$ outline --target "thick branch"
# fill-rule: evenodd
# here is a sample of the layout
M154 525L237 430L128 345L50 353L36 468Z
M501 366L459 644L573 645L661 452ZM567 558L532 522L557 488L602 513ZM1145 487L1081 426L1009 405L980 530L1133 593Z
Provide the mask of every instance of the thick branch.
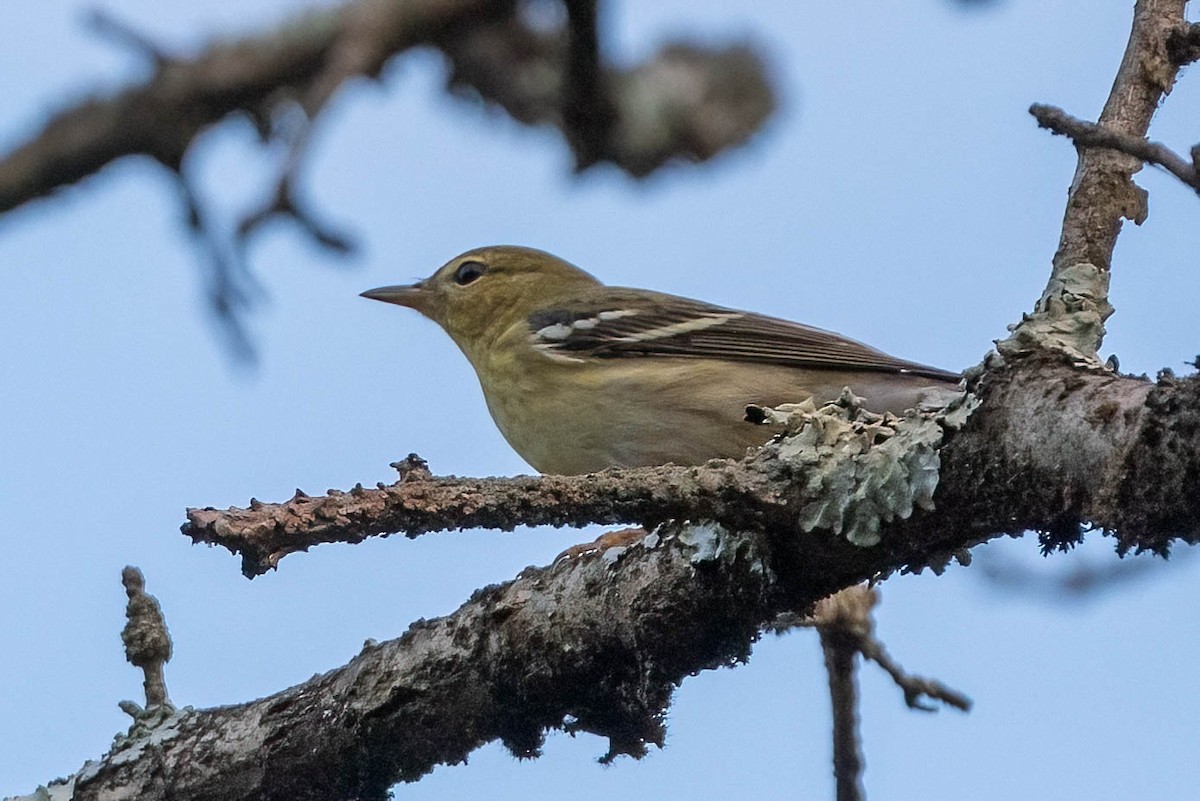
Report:
M958 550L996 533L1041 528L1049 546L1075 542L1082 520L1115 527L1125 546L1158 547L1171 537L1200 540L1200 498L1184 489L1200 469L1200 380L1149 382L1076 372L1051 361L1025 360L1020 367L997 370L980 389L985 403L944 448L936 510L883 526L878 546L861 548L823 531L770 530L760 521L741 534L714 524L661 528L640 546L615 548L527 571L511 583L483 590L451 617L417 624L401 640L369 647L346 667L260 702L180 716L169 721L169 738L147 759L123 759L119 753L80 779L86 797L100 797L107 787L130 786L146 798L160 798L162 777L169 777L174 798L247 798L380 797L391 781L416 778L439 762L455 763L488 739L501 738L518 754L536 753L544 729L562 726L609 736L612 753L636 753L661 738L662 714L674 684L692 671L744 658L752 641L783 613L803 613L817 598L897 568L939 567ZM599 502L565 479L518 479L503 485L489 513L515 524L553 502L567 515L617 502L621 489L646 486L648 475L639 471L592 476ZM722 477L750 467L715 463L690 474L694 495L721 514ZM386 512L386 496L429 491L425 498L453 502L452 481L417 477L379 495L380 512ZM471 491L446 514L462 516L489 502L479 483L458 482ZM1152 492L1130 477L1162 485ZM746 499L727 500L729 510Z
M979 388L984 404L943 449L936 510L883 526L876 547L858 547L825 531L767 530L762 520L740 534L713 523L660 528L638 546L612 548L525 572L513 582L481 590L453 616L416 624L399 641L369 645L349 665L264 700L207 711L174 713L149 735L152 748L137 736L121 740L112 754L76 776L78 798L101 798L121 787L126 798L381 798L393 781L416 779L436 764L461 762L474 747L501 738L517 755L535 754L547 727L590 731L610 738L610 754L640 754L647 744L661 742L663 713L675 684L694 671L742 659L759 632L770 629L781 614L803 614L819 597L901 567L938 569L957 551L996 533L1040 528L1048 547L1075 542L1084 520L1115 528L1125 546L1163 549L1171 537L1200 540L1200 500L1190 486L1200 467L1200 380L1148 382L1070 370L1056 361L1030 359L992 372ZM557 479L521 479L505 486L492 512L513 523L542 503L538 486L561 487ZM721 476L748 466L713 464L692 476L695 495L720 513L720 482L706 483L703 470ZM450 482L425 478L410 465L400 493L425 486L447 501ZM782 444L760 456L768 482L787 471ZM618 498L622 472L592 478L606 504ZM464 515L486 500L477 486L457 510ZM585 507L558 496L564 515ZM637 472L630 486L644 486L649 475ZM572 487L580 502L586 503L586 488ZM208 524L220 530L219 515Z
M368 645L348 665L266 699L230 707L177 714L152 734L154 748L131 740L76 777L76 799L102 798L120 788L120 797L146 799L383 799L392 782L417 779L438 763L456 764L483 743L499 738L518 756L536 755L547 727L594 732L610 738L610 755L643 753L647 745L662 742L664 712L676 685L692 672L744 660L760 629L780 611L801 610L848 576L830 576L818 583L797 582L787 545L762 535L730 533L712 524L660 531L625 554L595 554L524 572L518 580L481 590L450 617L416 623L397 641Z

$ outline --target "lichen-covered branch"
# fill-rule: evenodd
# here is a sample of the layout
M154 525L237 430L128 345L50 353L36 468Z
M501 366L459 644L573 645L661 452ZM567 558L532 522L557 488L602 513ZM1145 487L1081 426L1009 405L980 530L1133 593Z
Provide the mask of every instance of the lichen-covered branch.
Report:
M642 544L621 553L599 553L524 572L512 582L480 590L456 612L443 618L415 623L399 640L369 645L347 665L268 698L235 706L178 712L141 740L122 740L100 762L89 764L74 777L75 799L119 797L145 799L383 799L393 782L415 780L439 764L457 764L479 745L498 739L520 757L537 754L547 729L594 732L609 739L608 759L620 754L642 755L649 744L662 744L664 713L677 684L696 671L744 661L760 629L780 611L801 610L848 576L833 574L811 583L789 568L788 542L753 533L734 533L714 524L662 528Z
M668 466L604 472L590 475L475 479L433 478L415 454L399 466L403 477L396 484L369 489L358 485L347 493L334 490L316 499L301 492L282 504L265 504L253 498L248 509L189 509L183 532L194 540L220 544L243 556L243 572L251 577L277 565L282 557L321 542L357 542L368 536L400 532L413 537L430 531L483 527L510 530L518 525L570 525L636 523L649 528L666 519L716 519L731 527L803 533L824 529L862 546L876 543L881 524L910 517L916 508L930 508L937 481L937 447L950 418L916 414L904 419L873 414L858 407L856 397L848 396L818 411L811 403L779 415L804 427L794 435L766 445L756 458L738 462L715 460L702 467Z
M1114 311L1107 299L1112 253L1124 219L1140 224L1147 216L1146 194L1131 178L1142 167L1141 159L1112 149L1080 148L1076 173L1069 192L1059 245L1053 260L1051 277L1033 313L1024 317L1009 338L999 343L1000 353L1011 359L1035 351L1056 350L1074 364L1101 369L1096 354L1104 336L1104 322ZM1180 69L1179 61L1171 56L1188 27L1184 14L1187 0L1137 0L1129 41L1110 94L1097 122L1100 127L1128 137L1144 138L1160 101L1171 90Z
M1113 527L1125 546L1158 548L1173 538L1200 541L1200 497L1186 491L1165 507L1154 493L1143 503L1130 478L1162 483L1161 495L1178 491L1200 468L1200 380L1163 380L1158 384L1073 370L1054 359L1030 359L993 371L979 388L984 403L943 447L934 509L881 525L879 543L867 548L824 530L780 529L752 521L740 530L714 522L663 526L638 545L612 548L525 572L513 582L483 590L449 618L416 624L401 640L367 647L350 665L260 702L173 717L158 734L153 759L114 753L76 781L94 798L110 787L131 787L137 797L156 798L161 778L170 775L175 798L378 798L392 781L417 778L439 762L457 763L482 742L499 738L518 754L535 754L546 728L588 730L611 738L611 754L636 753L661 738L662 713L675 683L692 671L744 658L751 642L783 613L804 614L818 598L895 569L939 568L965 547L995 534L1037 528L1049 548L1076 542L1083 521ZM588 507L583 482L565 494L557 478L498 483L504 501L489 512L512 524L554 499L567 515ZM690 475L694 494L719 513L723 482L702 476L750 468L716 463ZM646 474L614 472L593 478L607 504L646 482ZM458 480L466 499L445 513L455 516L486 503L484 486ZM454 480L410 477L404 486L438 488L430 497L452 503ZM768 453L756 467L768 482L795 470ZM735 497L726 500L729 510L745 501ZM554 491L539 498L541 484Z
M282 556L325 542L353 542L372 535L480 527L508 529L521 525L582 525L589 522L654 524L667 519L714 519L734 529L754 529L789 536L808 549L807 563L819 566L831 541L877 542L890 569L928 565L990 537L1032 529L1042 532L1048 546L1065 546L1077 541L1082 524L1104 529L1118 536L1122 548L1164 550L1175 537L1193 543L1200 534L1200 497L1186 486L1200 470L1200 383L1196 379L1148 381L1073 369L1054 359L1029 359L992 370L978 388L982 406L936 451L937 463L917 457L929 444L882 433L872 424L827 443L820 436L803 448L793 439L776 442L744 461L605 472L584 477L477 479L414 477L380 489L358 489L311 498L301 495L278 505L252 501L249 509L191 509L183 531L195 540L221 545L243 555L245 572L251 576L277 565ZM917 513L927 492L934 508Z

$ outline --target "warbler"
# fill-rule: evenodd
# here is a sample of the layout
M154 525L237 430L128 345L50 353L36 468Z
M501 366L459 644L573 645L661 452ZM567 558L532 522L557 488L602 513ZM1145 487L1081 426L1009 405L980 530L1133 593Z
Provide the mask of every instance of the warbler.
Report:
M831 332L775 318L648 290L606 286L588 273L548 253L527 247L493 246L463 252L421 282L370 289L361 296L412 308L441 326L473 365L492 417L511 446L540 473L583 474L608 468L668 464L699 464L713 458L739 458L771 438L773 432L745 420L746 405L773 406L813 398L818 404L836 398L845 386L864 398L867 409L898 412L913 407L929 392L954 388L958 374L896 358Z

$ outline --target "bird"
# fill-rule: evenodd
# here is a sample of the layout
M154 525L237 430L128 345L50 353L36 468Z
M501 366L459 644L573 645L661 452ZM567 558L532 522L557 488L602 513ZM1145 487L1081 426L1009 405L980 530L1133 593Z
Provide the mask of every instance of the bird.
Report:
M817 405L836 399L847 386L870 411L898 413L918 405L927 395L957 388L960 374L897 358L832 332L781 319L649 290L605 285L589 273L549 253L529 247L500 245L472 249L450 260L429 277L410 285L383 286L360 293L363 297L411 308L439 325L456 344L476 371L489 411L501 433L520 456L542 474L580 475L615 467L702 464L714 458L740 458L772 438L774 431L746 420L746 406L774 407L811 398Z

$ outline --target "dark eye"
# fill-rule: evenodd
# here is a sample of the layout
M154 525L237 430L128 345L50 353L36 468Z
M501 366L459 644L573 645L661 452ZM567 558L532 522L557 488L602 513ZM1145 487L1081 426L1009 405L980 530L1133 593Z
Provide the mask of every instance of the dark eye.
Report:
M483 275L486 271L486 266L480 262L474 261L466 261L459 265L454 274L454 282L462 287L475 281Z

